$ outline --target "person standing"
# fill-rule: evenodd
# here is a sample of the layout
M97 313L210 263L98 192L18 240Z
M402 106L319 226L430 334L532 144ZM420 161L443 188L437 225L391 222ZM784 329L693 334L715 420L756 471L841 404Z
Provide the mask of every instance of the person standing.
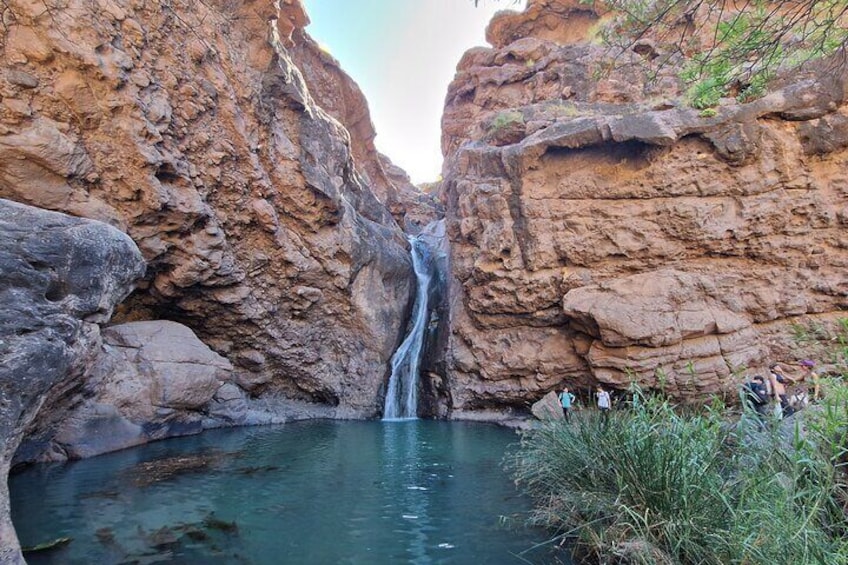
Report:
M568 387L564 387L559 397L563 412L563 415L566 422L570 423L570 411L575 399L574 395L569 391Z
M776 363L770 366L769 379L770 380L772 393L775 399L779 403L780 409L780 415L784 418L790 416L793 412L787 394L785 385L788 381L780 366Z
M819 400L821 396L819 377L817 373L813 369L815 366L815 362L809 359L805 359L800 362L803 373L803 380L807 381L808 380L812 382L813 386L813 396L812 401L814 402Z
M750 389L752 393L754 406L755 410L762 420L768 415L768 407L770 396L768 389L762 376L757 375L752 378Z
M597 406L601 413L602 421L607 423L611 403L610 394L599 384L596 391Z

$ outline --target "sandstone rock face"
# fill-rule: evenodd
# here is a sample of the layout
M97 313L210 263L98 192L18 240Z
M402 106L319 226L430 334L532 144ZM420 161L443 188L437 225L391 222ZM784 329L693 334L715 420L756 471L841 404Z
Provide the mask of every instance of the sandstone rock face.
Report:
M99 324L108 321L114 306L130 292L133 281L144 274L144 263L136 246L126 235L104 224L45 211L0 199L0 357L0 505L0 563L23 563L9 513L7 477L13 455L41 407L67 397L82 384L81 376L94 361L94 355L100 344Z
M846 211L848 205L846 71L796 76L766 97L746 104L725 99L712 116L679 103L680 88L668 69L649 84L638 67L616 70L602 80L593 79L592 68L604 59L603 49L575 39L572 32L597 17L577 2L533 0L524 14L497 15L488 33L495 48L468 51L449 90L443 122L443 149L448 159L444 185L451 253L451 330L447 362L452 416L464 417L477 411L528 409L531 403L564 384L579 389L599 383L625 389L634 380L647 387L661 387L680 398L695 399L736 388L738 373L784 355L792 323L811 317L833 319L848 307Z
M136 241L150 267L139 289L119 311L118 322L167 318L189 325L202 340L233 363L238 382L253 397L312 404L322 415L349 417L373 416L380 406L388 359L398 342L413 285L406 240L387 209L368 187L363 163L355 159L369 138L364 101L338 110L358 141L317 103L293 57L306 37L300 30L308 21L299 1L196 2L124 1L85 2L73 0L53 10L21 0L3 3L4 30L0 75L0 196L112 223Z

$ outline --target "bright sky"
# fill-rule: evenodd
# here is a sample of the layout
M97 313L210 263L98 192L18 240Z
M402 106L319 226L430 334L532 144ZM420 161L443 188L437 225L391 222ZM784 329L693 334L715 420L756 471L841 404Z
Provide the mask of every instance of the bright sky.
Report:
M441 172L440 123L447 88L455 73L456 65L465 51L473 46L486 45L484 28L495 11L505 9L523 10L524 0L481 0L476 8L472 0L302 0L312 21L306 31L339 61L342 67L358 84L366 96L377 134L377 148L408 173L414 183L435 181Z

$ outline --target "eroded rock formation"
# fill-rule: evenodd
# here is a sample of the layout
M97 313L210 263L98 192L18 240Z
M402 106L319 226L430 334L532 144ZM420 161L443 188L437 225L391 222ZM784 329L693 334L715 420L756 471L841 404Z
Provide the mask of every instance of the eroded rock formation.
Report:
M443 149L447 157L445 191L453 277L448 377L454 418L475 412L521 410L563 382L580 389L598 382L624 389L633 380L688 399L734 389L736 373L784 352L790 325L805 316L836 317L848 306L846 228L848 206L846 73L843 67L793 76L764 98L744 104L728 98L713 112L702 113L682 104L674 69L661 70L657 81L647 81L645 66L623 65L598 79L595 70L604 67L605 49L588 41L585 33L599 17L586 4L567 0L531 0L524 14L501 14L490 23L488 38L495 47L472 49L462 60L449 91L443 122ZM618 62L638 62L642 53L622 54Z
M386 190L376 172L367 111L354 86L342 91L348 107L332 107L341 122L331 117L316 101L293 57L306 58L305 14L298 0L233 2L74 0L55 7L12 0L2 4L4 30L0 38L0 195L34 205L109 222L130 235L149 263L148 275L118 315L119 321L167 319L185 323L207 344L232 363L238 386L250 396L300 402L308 413L340 417L370 417L379 410L389 357L399 340L413 285L407 243L391 214L370 189Z
M84 458L165 438L199 433L205 429L225 426L282 423L287 417L299 417L282 407L270 405L248 397L238 385L231 362L206 347L187 326L167 321L142 321L110 326L102 330L102 344L73 394L62 400L64 410L50 405L35 421L12 462L49 461Z
M58 405L61 399L71 397L82 384L81 377L95 361L100 342L99 324L109 321L113 307L129 293L135 280L143 275L145 266L137 247L126 235L104 224L37 209L0 199L0 358L0 564L23 563L9 512L7 477L13 455L43 404Z

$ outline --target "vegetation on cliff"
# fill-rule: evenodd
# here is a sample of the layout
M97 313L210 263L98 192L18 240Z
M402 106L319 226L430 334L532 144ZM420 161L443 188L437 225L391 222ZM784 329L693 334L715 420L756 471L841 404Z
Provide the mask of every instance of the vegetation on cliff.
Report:
M599 29L599 34L608 45L621 52L633 50L641 54L656 68L669 63L684 68L681 78L691 85L689 96L693 107L706 108L718 104L720 98L733 93L742 101L762 96L768 82L779 73L794 71L806 63L839 52L844 56L848 30L845 25L848 12L848 0L796 0L785 2L750 0L735 2L728 0L653 0L634 2L630 0L606 0L601 5L610 12L609 20ZM584 0L588 4L601 4Z
M688 101L696 108L707 108L717 105L722 97L733 95L743 101L760 97L765 93L768 82L781 73L795 71L811 61L840 53L844 58L848 41L848 0L747 0L740 2L728 0L575 0L603 17L594 30L597 38L611 48L610 66L632 63L632 58L623 55L631 51L638 53L649 67L656 71L666 66L682 69L680 76L689 86ZM554 0L551 4L569 4L561 0ZM503 2L507 7L517 2Z
M719 402L697 413L681 414L667 399L638 395L632 409L615 413L607 425L591 413L571 424L551 423L524 435L520 449L509 461L518 483L536 500L535 522L558 531L553 543L567 538L581 560L646 564L799 563L845 563L848 559L845 506L848 501L848 477L844 471L848 454L848 386L835 386L821 405L804 412L803 425L774 427L763 431L753 414L734 421Z

